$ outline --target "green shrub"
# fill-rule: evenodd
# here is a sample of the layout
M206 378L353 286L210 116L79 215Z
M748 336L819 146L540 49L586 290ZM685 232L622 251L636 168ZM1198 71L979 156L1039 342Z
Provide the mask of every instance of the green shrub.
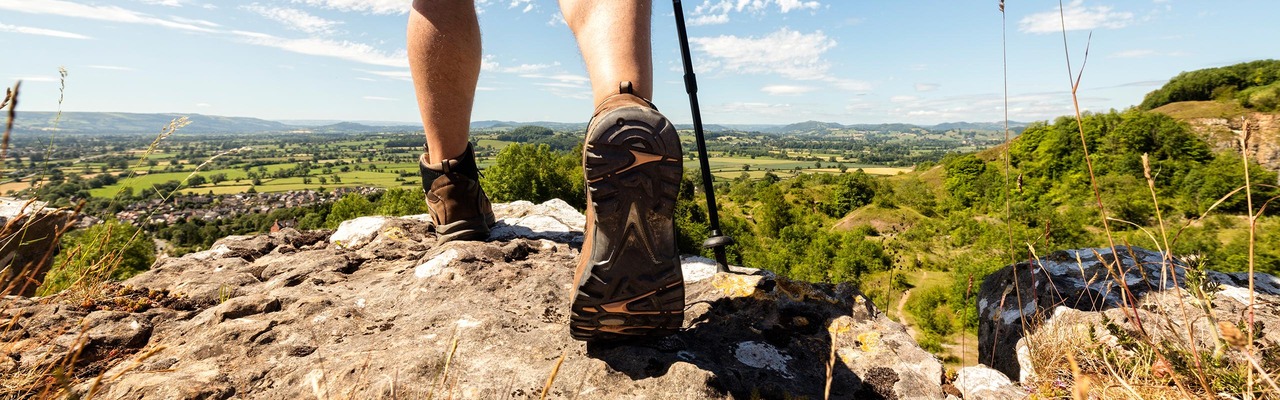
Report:
M147 270L155 260L155 249L150 237L129 224L111 219L79 231L73 231L62 238L60 249L51 269L36 294L43 296L58 293L74 285L88 286L107 279L122 280Z

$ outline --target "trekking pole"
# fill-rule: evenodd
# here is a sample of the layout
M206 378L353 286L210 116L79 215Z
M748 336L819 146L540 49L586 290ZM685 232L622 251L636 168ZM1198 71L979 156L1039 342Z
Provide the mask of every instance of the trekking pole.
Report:
M697 95L696 77L692 65L681 1L673 0L674 11L684 70L684 83L689 96L696 142L700 164L702 181L707 202L710 236L703 244L704 248L713 249L719 272L729 272L725 247L734 243L733 239L721 233L719 224L717 207L714 196L713 176L710 171L708 156L705 143Z

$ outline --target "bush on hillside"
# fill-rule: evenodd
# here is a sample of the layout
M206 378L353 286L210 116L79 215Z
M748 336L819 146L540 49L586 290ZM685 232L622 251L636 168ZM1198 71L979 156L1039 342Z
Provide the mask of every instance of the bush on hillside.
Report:
M1159 89L1147 94L1139 108L1145 110L1150 110L1171 103L1185 101L1204 101L1230 96L1240 100L1247 106L1258 108L1247 103L1254 92L1250 92L1249 88L1267 86L1280 81L1280 60L1260 60L1216 68L1212 68L1180 73ZM1274 109L1275 88L1270 91L1272 98L1271 106L1265 110ZM1266 103L1261 98L1260 103Z
M553 151L548 144L522 144L516 143L504 147L496 156L494 164L485 170L481 178L482 187L494 202L506 202L518 200L525 200L538 203L557 198L561 199L580 209L585 207L585 181L582 174L580 151L564 153Z
M155 249L150 237L129 224L112 219L83 230L71 232L62 238L59 252L55 258L51 269L37 292L40 297L60 292L74 285L89 285L107 279L122 280L147 270L155 260Z

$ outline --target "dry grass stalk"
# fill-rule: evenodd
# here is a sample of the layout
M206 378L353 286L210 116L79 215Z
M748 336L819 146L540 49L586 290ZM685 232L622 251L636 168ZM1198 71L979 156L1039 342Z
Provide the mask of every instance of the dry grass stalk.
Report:
M456 330L451 341L450 349L446 356L445 360L438 383L433 384L431 394L426 398L430 399L434 398L435 393L447 383L448 375L450 366L458 346L459 340L457 331Z
M16 108L18 101L18 97L21 81L17 81L11 89L7 89L4 102L0 104L0 108L4 108L5 104L8 106L6 126L3 136L0 140L0 165L7 159L7 153L10 146L11 135L16 117Z
M548 378L540 395L540 400L545 400L552 387L553 384L567 355L568 350L566 348L562 353L552 370Z
M829 344L830 352L828 360L826 364L826 370L824 392L824 400L830 400L830 394L833 378L833 374L836 357L836 350L835 337L832 336Z

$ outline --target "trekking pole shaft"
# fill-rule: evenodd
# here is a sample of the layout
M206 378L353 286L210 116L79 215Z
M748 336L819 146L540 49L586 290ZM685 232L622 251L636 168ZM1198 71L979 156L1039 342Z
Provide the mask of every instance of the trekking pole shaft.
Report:
M696 142L700 164L702 182L706 197L708 210L708 220L712 238L722 236L719 224L717 205L714 196L713 177L710 170L698 100L696 78L691 59L681 1L673 0L674 11L684 71L684 81L689 98ZM713 247L718 269L722 272L728 272L727 261L724 245Z

